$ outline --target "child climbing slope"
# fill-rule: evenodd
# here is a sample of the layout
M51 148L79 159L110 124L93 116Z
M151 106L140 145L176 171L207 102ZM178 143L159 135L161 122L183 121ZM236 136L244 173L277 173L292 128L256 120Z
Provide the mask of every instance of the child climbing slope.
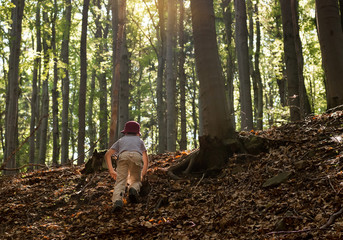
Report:
M123 132L124 136L114 143L106 153L105 158L111 177L116 180L116 181L112 198L113 206L113 211L120 210L123 206L123 199L127 183L129 183L129 198L131 202L136 203L138 200L138 195L142 184L141 181L147 172L148 166L148 157L146 148L143 141L140 137L141 136L139 123L134 121L130 121L126 123ZM113 168L111 161L111 156L115 154L118 156L116 172Z

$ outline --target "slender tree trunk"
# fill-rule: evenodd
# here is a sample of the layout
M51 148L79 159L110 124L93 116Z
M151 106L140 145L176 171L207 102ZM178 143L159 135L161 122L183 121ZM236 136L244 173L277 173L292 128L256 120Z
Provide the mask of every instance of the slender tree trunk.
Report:
M292 19L294 35L294 43L297 59L298 66L299 84L300 107L301 120L305 117L304 116L308 115L312 113L311 108L308 97L305 85L303 73L303 68L304 62L303 58L302 45L299 33L298 14L298 1L296 0L291 0L291 5Z
M81 73L79 91L79 99L78 116L79 120L78 141L78 157L77 164L80 165L84 163L85 155L85 146L84 148L85 140L85 134L86 128L85 130L86 101L87 79L87 34L88 18L89 0L84 0L83 4L82 21L81 43L80 50L80 59L81 67L80 71Z
M41 45L41 33L40 8L41 4L39 0L37 4L36 15L36 24L35 22L36 28L36 54L34 62L33 76L32 83L31 109L30 132L33 133L36 126L36 122L37 116L36 112L37 96L37 89L38 71L40 63L40 56L42 48ZM35 163L35 141L36 133L34 133L30 139L29 161L31 164ZM29 168L32 169L34 168Z
M46 160L47 142L48 123L49 105L49 88L48 84L49 74L49 51L51 47L49 44L50 42L49 35L47 31L50 27L50 25L46 9L44 9L43 12L44 25L43 26L43 39L44 61L44 70L43 75L44 79L42 87L42 103L41 107L42 107L41 111L42 121L40 129L40 135L39 156L38 160L40 164L44 165Z
M199 117L197 113L197 108L196 100L198 97L197 89L198 89L197 83L197 79L195 75L195 71L193 66L192 71L192 80L193 78L192 87L192 118L194 126L193 127L193 136L194 148L197 148L198 146L198 135L199 137L198 130L199 132L198 125L198 121Z
M248 38L246 19L246 8L244 0L235 0L236 22L236 49L237 55L238 67L240 86L240 92L241 114L241 130L249 130L253 129L252 103L251 100L249 68L249 58L247 38Z
M90 88L90 95L88 101L88 115L87 117L88 133L90 145L89 156L90 156L93 154L95 141L96 141L96 133L95 124L93 119L94 113L93 111L95 94L95 86L96 70L94 69L93 68L92 73Z
M167 148L166 143L167 138L166 127L165 103L164 99L164 95L165 89L163 84L163 80L165 64L165 40L166 36L165 35L164 4L165 0L158 0L159 24L159 32L157 37L158 41L158 61L157 84L156 93L157 103L158 129L159 134L158 135L158 152L161 153L165 152L166 148Z
M179 69L180 91L180 105L181 127L181 132L180 149L182 150L186 150L187 148L187 135L186 137L187 132L186 125L187 121L186 116L186 83L187 79L186 78L184 66L185 62L185 57L184 46L185 42L184 35L184 15L185 13L184 8L184 4L183 0L179 0L180 9L179 30L179 44L180 48L179 59Z
M65 6L64 19L65 26L63 34L62 46L61 51L61 59L64 65L62 69L62 98L63 102L62 117L61 143L61 163L63 164L67 163L68 159L69 151L69 131L68 127L69 105L70 104L69 99L69 69L68 71L69 65L69 42L70 36L71 14L71 0L65 0L64 2Z
M127 45L126 39L126 35L124 32L124 35L121 58L121 62L120 67L121 67L120 82L120 90L119 95L120 93L119 108L119 113L118 134L117 138L121 137L120 136L120 130L124 128L125 124L129 119L129 59ZM140 101L140 97L137 96L137 100Z
M175 39L176 33L175 29L176 21L176 3L173 1L168 1L168 9L167 32L167 37L166 68L166 84L167 100L166 98L167 104L167 150L173 152L176 150L176 112L175 108L176 102L175 96L176 92L176 84L174 62L174 57Z
M107 85L105 69L101 68L103 60L104 49L104 45L101 40L105 38L103 33L103 27L101 23L101 0L95 0L95 4L98 10L93 12L93 15L95 15L95 22L96 28L95 37L97 41L96 58L96 64L101 67L96 69L96 74L99 84L100 92L102 93L99 97L100 104L99 109L100 109L99 114L99 125L100 142L99 144L101 149L106 149L108 146L108 118L107 89Z
M322 1L316 0L317 23L318 29L319 40L322 54L322 58L326 80L327 96L327 107L330 109L343 104L343 36L341 22L337 0L330 0Z
M6 133L5 137L6 145L5 157L4 158L6 162L6 168L15 168L16 166L15 150L17 145L17 138L18 108L19 86L19 64L21 41L22 26L23 12L25 4L25 0L12 0L12 3L16 6L12 10L11 17L12 21L10 35L10 45L9 68L8 77L6 114ZM3 174L15 174L17 171L12 171L6 170Z
M112 91L111 115L111 119L109 137L110 135L109 143L109 147L115 142L117 134L118 127L117 122L118 117L119 97L120 77L121 51L123 43L125 25L126 17L126 0L119 0L118 21L118 29L115 47L115 55L113 55L114 63L114 67ZM113 13L113 7L112 5L112 15Z
M257 15L256 22L256 42L255 61L254 76L257 86L257 93L256 91L257 97L257 106L255 106L257 109L257 129L262 130L263 128L263 85L261 77L260 68L260 60L259 62L260 55L261 37L260 24L259 17L258 4L258 0L255 4L255 14Z
M227 51L228 51L226 71L227 77L227 83L228 101L228 105L230 120L235 128L235 121L234 98L234 75L236 70L235 61L235 51L234 46L232 46L233 31L232 33L233 25L233 13L232 15L233 10L232 8L233 4L228 1L224 0L223 1L222 5L224 20L225 27L227 46Z
M57 64L58 62L57 58L56 41L56 21L58 8L57 4L57 0L54 0L54 9L52 25L52 39L51 43L53 51L54 73L54 80L52 94L52 101L53 123L53 150L52 163L55 167L58 163L60 147L59 142L59 136L58 103L58 72L58 68Z

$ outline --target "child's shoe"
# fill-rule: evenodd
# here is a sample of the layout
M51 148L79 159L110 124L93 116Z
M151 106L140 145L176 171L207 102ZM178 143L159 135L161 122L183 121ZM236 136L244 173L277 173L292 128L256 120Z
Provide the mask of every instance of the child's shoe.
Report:
M121 200L116 200L118 201L114 201L116 202L114 203L112 208L112 212L115 212L121 210L123 206L123 201Z
M129 191L129 198L131 203L137 203L138 201L138 193L136 189L132 188L130 188Z

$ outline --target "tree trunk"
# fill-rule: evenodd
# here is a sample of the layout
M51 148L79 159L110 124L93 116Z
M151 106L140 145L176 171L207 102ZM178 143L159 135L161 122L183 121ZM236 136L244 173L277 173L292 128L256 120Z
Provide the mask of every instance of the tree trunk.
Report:
M226 69L227 79L228 105L230 120L232 122L234 129L235 127L235 120L234 99L234 75L236 70L235 61L235 51L234 47L232 43L233 33L232 28L233 30L233 13L232 15L233 10L232 8L233 4L228 1L224 0L223 1L222 6L223 12L223 16L224 20L226 37L227 45L227 53L228 51Z
M300 80L298 68L297 53L295 47L295 39L293 25L291 5L291 0L280 0L281 8L283 29L284 43L284 50L286 66L286 70L288 87L288 104L290 108L290 115L291 121L297 121L301 119L300 102L300 95L299 88Z
M124 129L125 124L129 119L129 59L127 46L126 37L126 33L124 33L123 46L122 45L121 58L121 65L120 63L121 71L120 78L119 107L119 117L118 130L118 134L117 138L120 138L120 130ZM140 101L140 97L138 95L136 100Z
M46 9L44 9L43 12L44 27L43 28L43 40L44 62L44 70L43 75L44 79L42 87L42 93L41 116L43 117L42 122L40 129L40 139L39 152L39 156L38 160L39 164L45 165L46 158L47 144L48 121L48 117L44 117L49 114L49 87L48 83L49 75L49 51L51 47L49 44L50 42L49 35L47 31L50 27L50 25Z
M185 42L184 35L184 15L185 13L183 0L179 0L180 9L179 30L179 44L180 48L179 59L179 70L180 92L180 108L181 126L181 130L180 149L182 150L186 150L187 148L187 135L186 137L187 132L186 125L187 121L186 116L186 83L187 79L186 78L184 66L185 62L185 57L184 46Z
M96 27L95 38L97 39L96 60L96 64L100 67L95 70L96 75L99 83L100 92L102 93L99 97L100 104L99 109L99 133L100 137L99 146L102 149L106 149L108 146L108 116L107 91L106 70L101 67L103 64L101 63L105 60L103 59L104 49L104 45L102 41L105 38L103 32L103 27L101 23L101 10L95 11L91 8L93 15L95 15L95 23ZM97 9L101 9L101 0L96 0L95 3Z
M81 75L80 77L79 96L78 119L79 117L78 142L78 157L77 164L80 165L84 163L85 153L85 146L84 148L85 140L85 130L86 132L85 126L86 104L86 100L87 78L87 34L88 18L88 14L89 4L90 0L84 0L83 4L82 17L81 45L80 48L80 64L81 64L80 68Z
M165 0L158 0L158 4L159 22L159 33L157 33L158 47L158 63L157 82L156 93L157 105L158 127L158 153L164 153L167 147L166 142L167 138L166 125L165 105L164 96L165 89L163 83L164 76L165 60L165 37L166 39L165 32L165 22L164 18Z
M59 153L60 149L59 142L59 136L58 103L58 72L58 68L57 64L58 62L57 58L56 41L56 21L58 9L57 2L57 0L54 0L54 9L52 25L52 39L51 43L53 51L54 73L54 80L52 94L52 101L53 123L53 150L52 163L55 167L58 163Z
M29 161L30 165L35 163L35 140L36 134L37 133L33 133L37 123L36 104L37 105L37 96L38 88L37 90L38 71L40 63L40 56L42 48L41 43L41 33L40 8L41 4L39 0L37 4L36 15L36 21L35 25L36 29L36 56L35 56L33 73L32 82L32 87L31 108L30 131L33 135L30 139ZM30 169L34 169L31 166Z
M341 22L337 0L330 0L322 1L316 0L317 23L320 46L321 48L323 65L326 79L327 97L327 107L330 109L343 104L343 36Z
M94 145L96 141L96 133L95 124L93 119L94 113L93 111L95 94L95 86L96 70L94 69L93 68L92 73L90 88L90 95L88 101L88 115L87 117L88 133L90 145L89 156L93 153L94 149Z
M4 158L6 162L6 168L15 168L16 166L15 152L17 144L18 112L19 83L19 64L20 54L21 40L22 26L23 12L25 4L25 0L12 0L12 2L16 7L12 8L11 17L12 21L10 35L10 45L9 68L8 77L6 114L6 136L5 134L6 148ZM11 171L5 170L4 174L8 175L17 173L15 171Z
M246 19L246 8L244 0L235 0L236 22L236 48L238 67L240 86L240 92L241 114L241 130L245 131L253 129L252 103L251 100L249 68L249 58L247 38L248 37Z
M259 68L260 66L259 58L260 58L261 35L260 26L259 16L258 7L258 3L259 2L255 3L255 14L257 15L256 24L256 43L255 60L254 77L257 87L257 93L256 91L257 97L257 106L254 107L257 108L257 129L262 130L263 128L263 87L260 70Z
M119 98L120 76L121 53L123 42L125 25L126 17L126 0L119 0L118 17L118 30L116 38L116 42L113 42L115 51L115 55L113 55L114 63L113 83L112 87L112 91L111 115L111 119L109 137L110 137L108 147L112 146L116 139L118 127L117 122L118 118ZM114 3L112 6L112 15L114 12Z
M176 33L175 29L176 19L176 3L173 1L167 1L168 5L168 9L167 32L167 41L166 45L167 49L166 54L166 88L167 96L166 94L167 108L167 151L175 152L176 148L176 109L175 111L176 101L175 97L176 91L176 84L174 62L174 57L175 39Z
M200 95L203 123L203 136L200 137L200 149L198 153L193 154L182 164L177 167L171 167L171 174L182 171L186 173L203 172L215 172L221 169L225 164L228 156L228 152L224 143L224 139L235 138L234 130L230 121L229 122L228 108L226 104L226 98L224 86L224 79L222 75L222 71L219 58L215 26L215 19L213 5L213 1L203 0L191 0L191 6L192 18L196 64L200 86Z
M196 68L192 67L192 80L193 78L192 87L192 102L191 100L192 106L192 118L194 126L193 127L193 136L194 148L197 148L198 146L198 139L197 139L199 135L198 121L199 117L197 113L197 109L199 109L196 103L198 96L199 95L197 91L198 89L197 83L197 79L195 73L195 69Z
M61 59L63 64L62 71L62 98L63 102L62 117L61 141L61 164L65 164L68 160L69 150L69 134L68 123L69 117L68 119L69 113L69 69L68 71L69 63L69 42L70 36L71 14L71 0L65 0L64 3L65 4L64 21L63 37L61 51Z

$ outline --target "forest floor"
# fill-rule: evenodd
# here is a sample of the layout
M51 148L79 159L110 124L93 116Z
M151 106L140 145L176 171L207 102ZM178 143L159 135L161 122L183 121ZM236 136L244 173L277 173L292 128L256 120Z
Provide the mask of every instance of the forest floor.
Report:
M106 171L83 176L80 172L84 166L54 168L26 173L11 177L0 177L0 239L184 239L343 239L343 162L343 111L309 117L303 121L259 132L241 133L242 136L252 134L271 140L267 151L256 156L245 154L237 154L229 159L227 167L219 177L215 178L202 177L173 180L169 178L166 169L181 159L182 152L150 156L151 166L148 173L151 190L138 204L126 203L120 212L111 213L111 196L114 182Z

